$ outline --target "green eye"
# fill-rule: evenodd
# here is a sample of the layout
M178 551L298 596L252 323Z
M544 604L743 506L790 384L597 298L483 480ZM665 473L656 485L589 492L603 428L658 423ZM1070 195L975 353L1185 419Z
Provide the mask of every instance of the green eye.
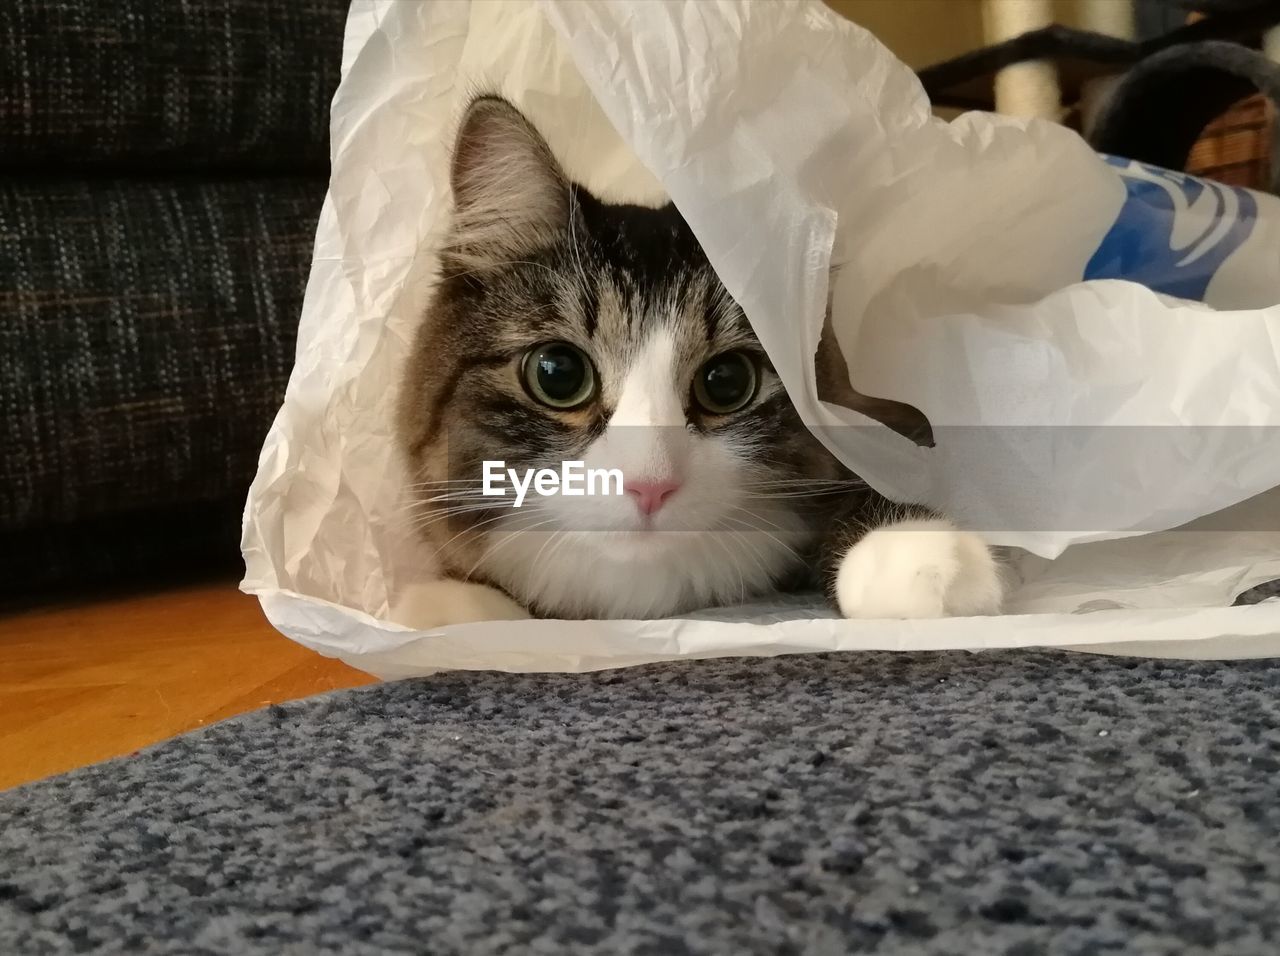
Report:
M595 394L595 380L592 365L583 352L574 346L561 342L537 345L526 354L521 367L525 386L534 399L550 407L558 409L571 409L586 403Z
M714 357L703 365L695 376L693 384L694 399L708 413L724 415L739 410L751 402L758 390L759 376L756 362L746 352L730 351Z

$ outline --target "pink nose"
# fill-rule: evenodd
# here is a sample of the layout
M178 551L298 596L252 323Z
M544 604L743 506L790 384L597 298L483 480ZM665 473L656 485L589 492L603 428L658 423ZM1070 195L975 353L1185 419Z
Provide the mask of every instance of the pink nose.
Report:
M641 513L645 515L650 515L658 511L664 504L680 487L680 483L673 480L637 480L626 482L625 490L629 494L635 496L637 505Z

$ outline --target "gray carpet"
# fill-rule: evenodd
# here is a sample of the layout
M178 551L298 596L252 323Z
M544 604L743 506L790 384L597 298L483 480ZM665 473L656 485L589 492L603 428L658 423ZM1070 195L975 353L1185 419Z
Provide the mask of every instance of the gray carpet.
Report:
M0 794L0 953L118 952L231 953L1010 953L1277 953L1280 940L1280 662L1187 663L1004 651L981 655L840 655L671 665L582 676L445 675L316 698L235 719L124 759Z

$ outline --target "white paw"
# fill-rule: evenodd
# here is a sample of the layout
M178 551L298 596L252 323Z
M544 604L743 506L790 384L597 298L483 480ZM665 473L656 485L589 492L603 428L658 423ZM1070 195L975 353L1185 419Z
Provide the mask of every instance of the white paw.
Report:
M391 617L395 622L420 630L428 630L452 625L487 621L527 619L531 617L527 610L502 592L487 585L450 579L438 579L409 587L393 610Z
M945 616L989 615L998 613L1004 593L998 565L980 536L958 530L944 519L904 521L879 528L864 536L840 561L835 587L838 609L847 618L933 618Z

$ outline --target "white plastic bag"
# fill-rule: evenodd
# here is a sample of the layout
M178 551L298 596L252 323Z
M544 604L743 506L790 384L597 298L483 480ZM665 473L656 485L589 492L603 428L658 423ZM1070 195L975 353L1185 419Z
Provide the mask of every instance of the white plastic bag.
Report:
M286 636L384 677L437 669L582 670L674 658L830 650L1079 646L1181 656L1280 655L1280 606L1227 607L1239 593L1280 574L1280 405L1280 200L1247 193L1256 206L1243 234L1237 193L1169 180L1169 265L1177 295L1199 274L1205 306L1124 281L1081 279L1114 273L1129 228L1143 213L1140 181L1165 174L1101 159L1072 133L1054 125L972 113L948 125L933 118L917 79L870 35L815 2L459 2L356 0L349 17L342 83L333 103L333 163L287 398L267 438L244 517L245 591L259 595L269 618ZM447 154L461 103L478 86L500 89L531 116L574 177L610 199L674 199L764 344L805 421L851 467L889 497L933 503L1020 554L1007 616L908 623L840 621L819 607L788 601L659 621L488 623L420 634L387 620L397 595L432 566L401 520L403 474L389 434L398 372L428 297L435 246L448 219ZM931 419L937 445L926 449L816 394L813 361L830 293L835 334L859 392L911 403Z

